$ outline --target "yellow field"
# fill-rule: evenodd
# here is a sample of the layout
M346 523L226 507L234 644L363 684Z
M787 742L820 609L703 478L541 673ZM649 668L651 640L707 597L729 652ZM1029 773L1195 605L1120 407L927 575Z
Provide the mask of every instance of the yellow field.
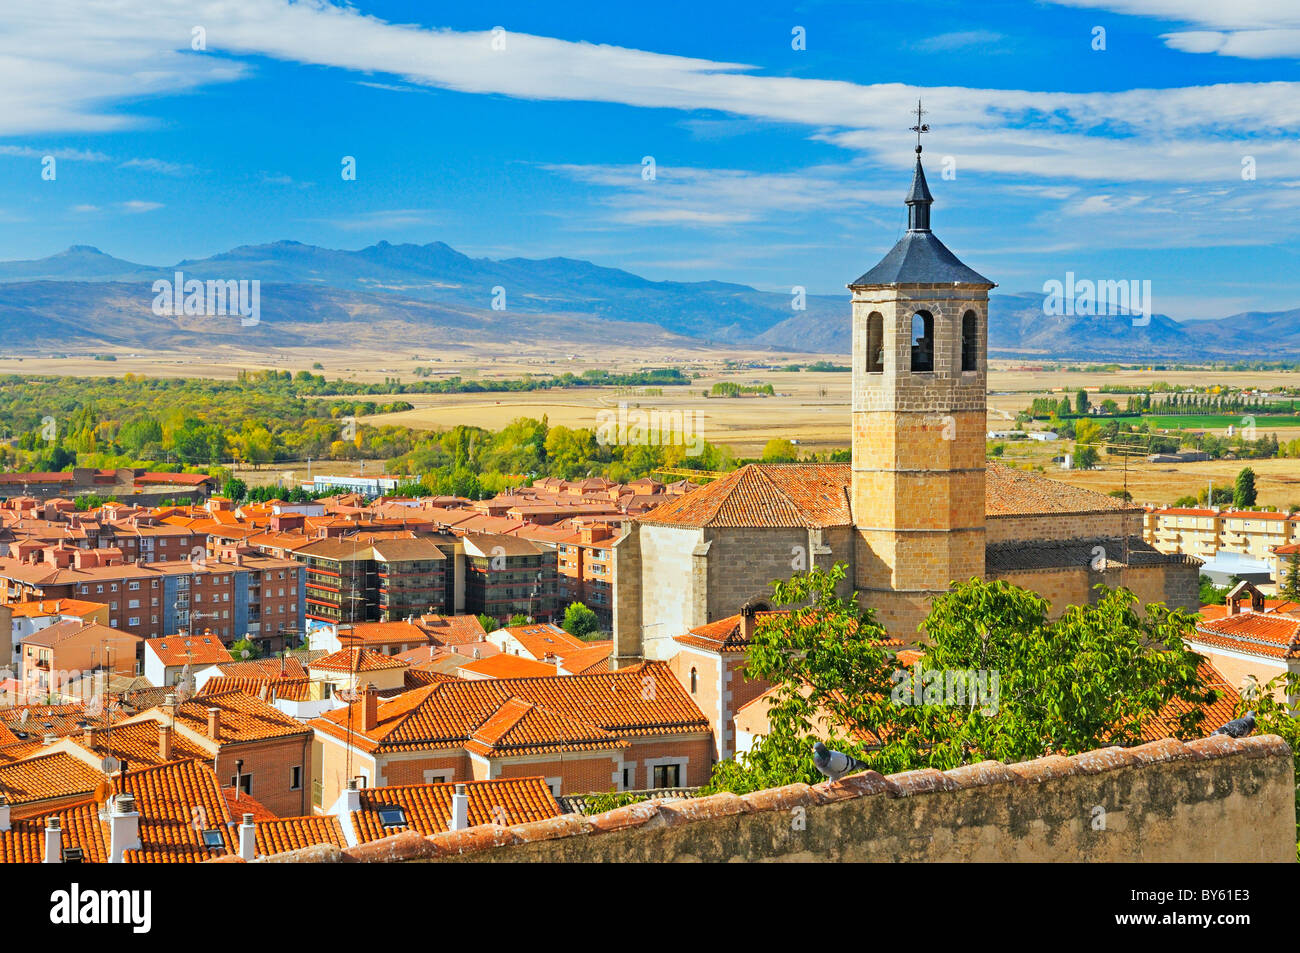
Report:
M434 379L456 375L487 380L599 369L622 371L654 366L675 367L700 376L690 387L664 387L662 397L602 388L497 394L393 395L414 405L411 411L366 418L371 424L397 424L420 429L445 429L463 423L497 430L519 416L546 417L552 425L595 428L601 411L616 411L621 400L633 409L688 413L696 431L712 443L730 445L739 456L758 456L770 438L794 439L805 453L847 448L850 434L850 374L726 369L725 360L805 364L821 359L847 365L847 355L798 355L759 351L613 349L598 361L573 354L518 354L505 358L489 350L466 347L453 357L448 353L397 353L362 349L346 353L291 348L272 354L221 348L199 355L187 352L117 353L117 361L103 362L84 357L0 359L0 374L196 376L229 379L242 370L300 370L358 381L415 380L415 367L433 368ZM988 428L1003 429L1036 396L1071 394L1086 387L1096 403L1099 386L1162 380L1174 384L1218 383L1240 387L1300 385L1300 372L1122 371L1111 373L1066 372L1052 367L1032 369L1023 362L993 361L990 367ZM1193 464L1130 464L1129 487L1138 501L1165 502L1201 490L1211 478L1220 486L1228 484L1245 462L1217 461ZM1123 486L1123 471L1114 467L1088 472L1062 472L1049 461L1069 444L1008 444L1007 460L1042 464L1055 478L1108 491ZM1300 460L1248 461L1258 474L1259 502L1272 505L1300 504ZM707 398L703 395L718 381L773 385L777 397ZM307 479L305 462L240 473L249 483L274 483L290 472L289 482ZM313 463L313 472L355 472L357 464L326 461ZM1300 428L1274 430L1282 440L1300 436Z

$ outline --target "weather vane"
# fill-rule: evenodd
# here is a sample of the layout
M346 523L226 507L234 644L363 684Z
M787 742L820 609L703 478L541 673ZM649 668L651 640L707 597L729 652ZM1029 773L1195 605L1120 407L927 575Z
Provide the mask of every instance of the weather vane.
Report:
M917 124L911 127L911 131L917 132L917 142L916 151L919 155L922 151L921 140L921 134L926 133L930 131L930 126L922 122L922 116L927 113L922 107L921 101L919 98L916 108Z

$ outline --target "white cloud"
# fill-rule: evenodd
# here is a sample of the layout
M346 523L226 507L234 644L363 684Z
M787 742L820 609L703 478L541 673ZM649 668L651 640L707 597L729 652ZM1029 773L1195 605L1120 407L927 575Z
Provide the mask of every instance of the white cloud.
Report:
M1205 29L1172 31L1161 36L1170 48L1191 53L1212 53L1225 56L1254 59L1300 57L1300 5L1293 0L1154 0L1051 0L1061 5L1109 10L1116 13L1154 18L1172 22L1194 25Z
M152 211L165 207L162 203L150 201L136 200L130 200L118 203L123 210L133 214Z
M943 136L941 153L970 154L973 168L1054 179L1207 180L1224 174L1234 148L1223 139L1249 129L1257 152L1275 148L1278 168L1295 168L1281 151L1300 130L1300 83L1240 83L1185 88L1076 93L948 87L921 89L901 84L865 84L762 74L747 65L507 32L504 51L493 51L490 31L466 32L395 24L320 0L151 0L149 4L77 0L46 0L35 13L14 4L0 8L0 134L119 128L145 120L121 113L116 104L150 95L173 94L246 75L247 67L229 57L252 55L396 78L405 84L529 99L611 102L641 107L717 111L750 119L797 124L841 145L894 165L908 162L907 112L921 94ZM1213 32L1246 32L1260 22L1300 25L1294 1L1247 0L1229 5L1199 0L1060 0L1077 5L1193 20ZM198 23L206 28L207 52L190 51L191 28Z
M0 155L25 158L41 159L50 154L59 160L85 161L96 162L108 161L109 157L103 153L89 150L67 149L42 149L28 146L6 145L0 145Z
M155 158L132 158L121 163L118 168L135 169L172 176L178 176L185 175L193 171L193 166L186 164L175 163Z
M625 224L723 226L759 221L778 215L787 216L806 212L845 209L864 205L901 204L902 187L896 183L885 189L865 189L860 182L861 170L851 165L817 166L795 173L758 173L745 170L657 166L655 179L642 178L642 165L568 165L546 165L547 170L601 189L599 201L611 209L611 220Z
M380 231L437 224L437 219L432 209L393 209L369 211L357 215L318 220L339 229L347 231L374 229Z
M983 52L999 52L998 47L1006 45L1006 37L1002 34L987 30L973 30L944 33L921 40L915 45L920 49L933 52L941 52L974 47L978 48Z

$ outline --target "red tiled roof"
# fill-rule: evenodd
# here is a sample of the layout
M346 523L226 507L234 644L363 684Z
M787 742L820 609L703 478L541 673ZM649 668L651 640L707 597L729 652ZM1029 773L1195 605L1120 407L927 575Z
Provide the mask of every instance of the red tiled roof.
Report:
M449 783L368 788L361 791L361 809L350 816L359 841L363 843L412 829L426 835L450 830L452 803L455 785ZM564 813L541 777L469 782L465 785L469 800L468 821L470 825L493 823L509 825L557 817ZM407 825L385 827L378 810L383 807L401 807Z
M320 844L330 844L342 848L348 846L338 819L333 815L324 815L266 820L255 820L255 843L257 856L267 856Z
M664 662L645 662L611 673L538 678L459 680L410 691L378 706L378 726L367 734L360 733L355 712L352 718L352 742L365 751L419 750L464 747L477 729L494 716L507 700L517 698L624 738L669 733L708 731L709 723ZM316 730L347 741L348 710L341 709L329 712L310 723ZM561 745L566 739L558 736L553 742Z
M810 464L796 465L750 464L678 498L662 504L638 518L642 523L693 526L776 527L836 526L852 524L852 518L846 491L850 478L850 466L839 464Z
M459 671L467 674L462 677L470 675L489 678L540 677L556 676L558 674L555 665L518 656L503 653L481 659L470 661L459 667Z
M53 752L0 766L0 789L14 806L39 801L90 795L104 780L104 775L78 758L64 752Z
M218 637L208 632L201 635L176 635L144 640L144 646L166 666L182 666L188 662L193 665L206 665L233 661L231 654Z
M1178 726L1178 717L1197 707L1203 712L1198 731L1203 737L1235 717L1235 708L1240 699L1239 694L1209 661L1203 661L1198 667L1198 672L1204 685L1217 694L1215 700L1207 703L1195 704L1175 699L1166 704L1153 719L1143 726L1141 736L1143 741L1150 741L1173 736Z
M346 648L337 652L321 657L309 663L309 669L337 672L366 672L409 667L408 663L400 659L367 649L354 650Z
M476 730L465 746L467 750L489 758L525 754L617 749L627 747L629 743L594 725L540 707L533 703L512 697L508 699Z
M1280 660L1300 657L1300 618L1274 613L1260 613L1252 611L1244 611L1238 614L1203 621L1196 626L1195 633L1186 639L1191 643L1230 649L1241 652Z

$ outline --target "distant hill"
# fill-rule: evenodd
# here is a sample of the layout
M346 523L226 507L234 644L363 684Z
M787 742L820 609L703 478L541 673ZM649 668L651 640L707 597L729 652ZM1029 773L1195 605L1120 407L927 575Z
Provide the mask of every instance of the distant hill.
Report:
M213 318L159 319L150 312L152 281L183 271L186 278L261 280L263 321L282 335L303 335L303 343L329 344L321 334L326 325L350 324L352 330L331 327L327 335L345 343L358 335L392 343L463 343L469 333L476 344L544 340L546 336L577 342L645 343L655 339L697 346L710 343L766 347L790 351L846 353L851 344L848 295L809 295L803 311L791 311L791 296L726 282L659 282L578 259L470 258L440 241L424 245L381 243L357 250L328 249L292 241L277 241L165 266L131 263L84 245L38 260L0 262L0 324L12 349L109 346L158 347L160 331L184 345L186 336L211 334ZM1124 317L1046 316L1040 294L1001 294L991 296L989 350L992 356L1120 360L1223 358L1253 356L1300 357L1300 309L1181 323L1157 314L1143 327ZM505 310L491 309L495 287L505 289ZM241 329L250 344L269 329Z

